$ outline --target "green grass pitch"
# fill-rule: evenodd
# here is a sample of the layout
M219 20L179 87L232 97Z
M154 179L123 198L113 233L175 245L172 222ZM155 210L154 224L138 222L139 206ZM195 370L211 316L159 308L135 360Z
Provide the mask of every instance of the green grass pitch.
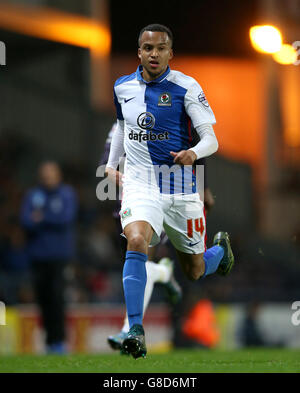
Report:
M240 372L249 373L273 373L271 372L294 373L300 373L300 350L282 349L248 349L228 351L214 350L203 350L174 350L168 353L160 354L148 354L146 359L140 358L136 360L131 357L125 356L121 356L117 353L113 354L100 354L94 355L80 354L57 356L34 355L4 356L0 356L0 372L13 373L13 372L22 373L34 372L35 373L83 373L87 372L92 373L204 373L225 372L236 373Z

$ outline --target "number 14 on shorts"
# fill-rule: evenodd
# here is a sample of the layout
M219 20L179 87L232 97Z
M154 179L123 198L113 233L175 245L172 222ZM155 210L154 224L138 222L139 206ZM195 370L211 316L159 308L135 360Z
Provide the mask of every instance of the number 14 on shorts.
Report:
M192 238L193 236L193 232L194 230L202 235L205 229L203 222L203 218L201 217L202 218L192 219L188 219L187 222L187 233L188 237Z

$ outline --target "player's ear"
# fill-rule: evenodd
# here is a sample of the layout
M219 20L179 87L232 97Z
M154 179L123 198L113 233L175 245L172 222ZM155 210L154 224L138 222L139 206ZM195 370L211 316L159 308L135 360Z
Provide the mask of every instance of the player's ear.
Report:
M169 54L169 59L170 61L173 57L174 55L173 50L171 47Z
M140 60L141 58L141 48L138 48L138 56Z

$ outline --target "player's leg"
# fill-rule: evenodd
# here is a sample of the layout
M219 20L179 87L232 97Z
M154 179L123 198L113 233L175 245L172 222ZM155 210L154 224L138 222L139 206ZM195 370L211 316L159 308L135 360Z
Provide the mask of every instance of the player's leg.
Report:
M121 353L127 353L122 349L122 345L129 332L130 328L136 325L141 326L142 324L144 297L144 293L147 281L146 263L147 257L145 250L144 244L146 244L146 248L152 237L152 229L150 224L145 221L133 221L126 225L124 232L126 238L122 244L126 246L124 252L125 263L123 269L123 283L126 308L127 310L123 328L120 333L108 337L108 342L111 348L121 350ZM125 220L129 218L132 219L131 209L125 209L125 215L123 209L121 216ZM151 278L147 286L151 285Z
M229 273L234 263L234 259L230 244L229 237L226 232L220 232L215 235L212 247L206 250L205 243L205 235L206 231L205 224L205 218L203 208L203 204L200 200L198 195L190 195L175 199L172 211L166 212L164 226L170 240L176 249L179 260L185 274L191 280L197 280L201 277L204 277L217 271L224 276Z
M123 272L123 284L125 300L130 329L122 345L122 350L131 353L134 358L146 355L146 349L144 331L142 324L143 314L144 297L147 278L146 265L148 249L150 242L152 246L158 243L162 229L163 219L162 209L158 197L134 184L133 186L124 187L122 207L120 214L123 231L127 240L127 248Z
M147 255L149 245L151 241L153 234L153 230L149 222L145 221L135 221L128 224L124 229L124 233L126 237L127 241L127 251L138 252L143 253Z
M175 305L179 302L182 296L182 291L174 276L174 262L169 258L163 258L157 263L148 260L146 263L147 280L145 289L144 298L143 314L144 316L150 302L155 283L159 283L163 284L166 288L168 295L169 300L171 304ZM123 325L119 333L109 336L107 340L112 349L121 350L121 348L123 341L130 329L129 324L127 313L126 312Z
M155 283L160 283L165 285L168 292L169 299L172 304L176 304L181 298L182 293L181 289L179 285L175 279L173 272L174 268L174 263L168 258L163 258L157 263L147 260L146 265L147 280L145 289L144 298L143 314L144 316L148 306L151 298ZM121 350L122 343L126 336L129 331L129 323L127 313L126 314L123 325L120 332L116 334L108 336L108 342L112 349ZM154 257L153 253L154 247L149 248L150 254ZM120 354L123 354L122 350Z
M127 241L127 249L123 271L123 285L129 323L130 328L135 324L142 325L143 312L144 294L147 278L146 266L148 247L152 238L153 230L150 224L145 221L136 221L127 225L124 230Z
M170 302L173 304L177 303L181 298L181 289L176 280L173 273L174 267L174 263L168 258L163 258L157 263L151 262L155 257L156 247L148 247L148 260L146 263L147 280L145 289L144 298L143 315L144 315L151 298L155 282L165 284L168 294ZM123 354L121 347L124 339L129 331L129 324L127 312L124 319L124 323L120 331L116 334L108 336L107 341L111 348L115 350L121 350L121 354ZM127 242L126 238L120 235L122 229L119 217L116 217L116 223L117 235L119 239L119 245L125 260L127 248Z
M216 246L209 249L204 253L198 254L189 254L176 249L178 259L185 274L189 279L193 281L197 280L201 277L204 277L213 273L216 272L223 257L224 251L222 247Z
M135 221L128 224L124 229L124 233L127 239L127 249L123 273L123 284L125 300L129 324L130 329L123 342L122 346L122 350L131 354L135 358L146 355L145 334L142 324L143 318L143 313L144 295L147 279L146 266L148 247L153 235L153 230L150 224L145 221Z
M185 275L189 280L194 281L198 280L201 276L203 276L205 270L205 266L203 257L203 253L201 254L187 254L183 252L176 249L176 253L178 258L178 260Z
M147 280L145 289L144 298L143 314L144 316L150 301L155 283L159 283L166 284L170 282L173 272L173 262L168 258L163 258L157 263L148 260L145 265L146 267ZM129 323L128 318L126 313L126 319L125 317L123 328L122 326L122 331L126 333L129 331Z
M169 269L163 265L162 266L151 261L155 258L155 247L148 247L148 259L145 265L146 267L147 280L145 289L144 298L143 314L145 314L148 305L153 291L154 284L157 282L167 282L170 276ZM127 313L126 314L123 326L121 330L121 336L124 336L124 334L128 333L129 329L130 329L129 324Z
M192 254L176 249L179 261L185 274L189 279L194 281L216 272L221 275L227 275L231 270L234 263L234 259L230 244L229 238L227 232L218 232L214 239L214 245L203 253L197 254Z
M146 265L147 281L145 289L144 298L144 306L143 313L144 315L150 301L154 286L155 283L165 284L166 288L168 292L169 298L170 303L175 304L180 300L181 296L181 289L179 285L176 281L174 275L174 262L170 258L166 257L160 259L158 263L152 261L155 257L156 247L148 247L148 259L145 265ZM129 331L129 324L127 317L122 330L125 331Z

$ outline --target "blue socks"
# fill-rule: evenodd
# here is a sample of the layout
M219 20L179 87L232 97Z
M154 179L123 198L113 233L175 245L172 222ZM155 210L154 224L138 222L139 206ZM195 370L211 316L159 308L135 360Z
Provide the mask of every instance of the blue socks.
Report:
M223 247L217 245L210 248L204 253L205 271L202 277L212 274L216 271L224 255L224 251Z
M123 272L123 285L128 318L130 329L134 324L138 324L142 325L143 317L143 313L144 295L147 278L146 268L145 264L147 260L147 256L146 254L134 251L127 251ZM220 246L213 246L204 253L205 271L202 277L212 274L216 271L224 255L224 249Z
M134 324L138 324L142 325L143 316L143 312L144 294L147 278L146 268L145 264L147 260L147 256L146 254L134 251L127 251L126 256L125 263L123 269L123 285L128 318L130 329Z

